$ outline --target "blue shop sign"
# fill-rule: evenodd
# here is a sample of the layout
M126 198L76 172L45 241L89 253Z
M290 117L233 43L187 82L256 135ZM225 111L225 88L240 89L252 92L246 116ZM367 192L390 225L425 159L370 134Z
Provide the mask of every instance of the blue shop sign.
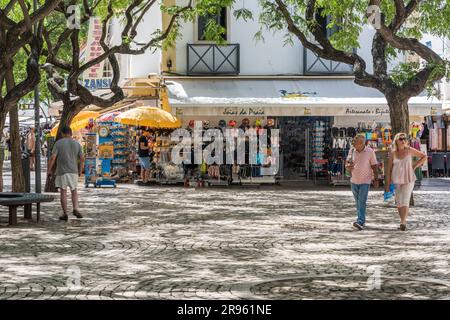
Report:
M108 89L111 87L112 79L110 78L101 78L99 79L84 79L83 82L83 86L88 89L91 90L104 89Z

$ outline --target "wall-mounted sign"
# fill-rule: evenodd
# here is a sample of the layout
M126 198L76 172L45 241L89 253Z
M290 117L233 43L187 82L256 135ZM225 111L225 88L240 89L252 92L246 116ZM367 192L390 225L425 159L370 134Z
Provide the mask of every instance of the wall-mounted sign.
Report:
M85 50L83 54L84 58L84 63L91 61L104 53L103 49L101 46L100 41L102 34L102 23L100 17L91 17L89 21L89 25L88 36ZM104 60L92 66L84 72L82 76L83 80L83 86L91 90L104 89L109 88L111 83L111 78L104 77L104 70L105 60Z
M114 158L114 146L112 145L100 145L98 148L98 150L99 158L104 159L110 159Z
M109 136L109 131L108 127L104 126L102 126L98 128L98 132L99 136L104 138Z
M389 115L389 108L375 107L369 108L371 107L365 108L357 108L349 107L347 108L346 109L345 114L352 115L374 115L378 116Z
M240 108L233 107L229 108L223 108L221 115L228 116L264 116L265 112L264 108L254 108L256 107Z
M252 116L259 117L288 116L286 117L299 116L356 116L381 117L389 120L389 106L357 105L347 106L343 105L317 106L313 105L283 106L276 106L276 105L256 107L238 107L232 106L228 107L222 106L218 107L208 106L203 106L199 107L191 106L186 107L177 105L177 114L182 117L209 116L240 117L248 117ZM434 106L420 106L410 105L409 110L410 116L424 116L437 114L441 114L441 108Z
M310 97L316 96L317 94L317 92L305 92L303 91L289 92L286 90L279 90L279 91L281 94L281 98L284 99L294 100L299 99L304 99Z
M84 79L83 82L83 86L91 90L103 89L107 89L111 87L112 79L110 78L102 78L94 79L90 78L92 79Z

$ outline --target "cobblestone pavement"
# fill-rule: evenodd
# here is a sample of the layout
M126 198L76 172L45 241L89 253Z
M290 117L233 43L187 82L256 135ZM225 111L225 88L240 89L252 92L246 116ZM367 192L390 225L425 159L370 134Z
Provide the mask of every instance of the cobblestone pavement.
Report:
M7 227L7 213L3 208L0 214L0 299L262 299L410 299L449 299L450 292L450 187L439 191L415 191L417 206L412 209L407 232L397 232L397 216L393 207L383 203L381 191L370 192L367 229L360 232L352 230L351 225L355 216L352 196L347 188L319 191L289 190L277 187L256 189L185 189L181 187L139 187L132 185L122 185L115 189L81 189L81 209L85 216L83 220L71 219L67 222L58 221L58 202L43 205L42 222L38 223L20 219L17 227Z

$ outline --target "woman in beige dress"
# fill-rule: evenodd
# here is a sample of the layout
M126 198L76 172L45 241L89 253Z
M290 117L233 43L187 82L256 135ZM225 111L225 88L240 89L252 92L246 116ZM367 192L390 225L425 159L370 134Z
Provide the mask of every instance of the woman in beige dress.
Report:
M408 145L407 136L405 133L398 133L395 137L390 151L387 172L387 182L385 188L387 193L392 182L395 186L395 200L400 218L400 225L399 230L404 231L406 230L406 221L409 211L409 203L416 179L415 170L423 165L427 159L425 154L413 148ZM413 163L413 157L420 158L417 162Z

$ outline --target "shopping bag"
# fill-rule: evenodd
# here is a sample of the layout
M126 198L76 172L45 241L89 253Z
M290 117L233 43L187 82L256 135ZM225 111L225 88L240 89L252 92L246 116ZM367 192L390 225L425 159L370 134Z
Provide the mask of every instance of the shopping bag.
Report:
M389 190L388 192L384 192L384 201L386 202L392 199L393 199L393 198L395 194L395 188L394 184L390 184Z

